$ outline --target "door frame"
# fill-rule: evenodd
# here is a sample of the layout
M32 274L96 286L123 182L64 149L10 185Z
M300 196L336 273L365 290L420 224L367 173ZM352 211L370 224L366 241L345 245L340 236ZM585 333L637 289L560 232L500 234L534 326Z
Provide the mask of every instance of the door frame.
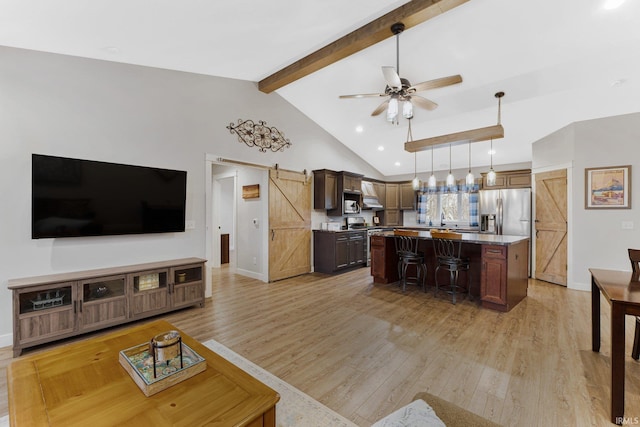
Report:
M535 218L536 206L536 189L535 174L540 173L552 172L557 170L566 169L567 181L567 289L579 289L574 285L573 258L573 205L573 163L569 162L555 165L532 169L532 218ZM535 238L536 232L536 223L532 220L532 233L531 237L532 265L531 277L536 277L536 242Z
M235 164L221 160L222 156L206 153L205 158L205 256L207 260L206 278L205 297L212 296L212 268L220 268L220 239L219 232L214 240L214 232L219 224L214 224L214 180L213 169L214 165L231 166L237 169L248 168L263 169L267 178L266 183L268 183L268 167L262 167L258 165L253 166L249 163ZM259 273L238 269L238 261L237 256L239 248L239 235L237 219L235 220L236 248L236 273L251 277L264 282L268 282L268 243L267 239L268 233L268 203L262 203L258 221L261 227L262 239L261 251L263 255ZM236 207L234 211L237 217L238 191L236 174ZM266 185L260 185L265 187L264 194L268 201L268 190Z

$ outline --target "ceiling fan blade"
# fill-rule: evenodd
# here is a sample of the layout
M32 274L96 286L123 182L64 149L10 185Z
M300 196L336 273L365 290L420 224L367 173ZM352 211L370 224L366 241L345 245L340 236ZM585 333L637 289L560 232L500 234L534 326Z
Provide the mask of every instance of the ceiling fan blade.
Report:
M463 78L459 75L450 76L441 78L427 81L417 84L411 87L406 91L413 92L422 91L430 89L434 89L451 85L461 83Z
M394 67L388 66L383 66L382 69L384 77L389 87L398 90L402 88L402 83L400 78Z
M356 98L375 97L382 97L387 96L387 94L375 93L371 93L367 94L362 94L344 95L340 95L339 98L341 99Z
M389 103L389 99L387 99L387 100L380 104L371 114L371 116L376 116L380 114L384 111L385 111Z
M409 98L411 103L416 106L429 110L433 110L437 108L438 104L430 100L420 96L414 95L413 95Z

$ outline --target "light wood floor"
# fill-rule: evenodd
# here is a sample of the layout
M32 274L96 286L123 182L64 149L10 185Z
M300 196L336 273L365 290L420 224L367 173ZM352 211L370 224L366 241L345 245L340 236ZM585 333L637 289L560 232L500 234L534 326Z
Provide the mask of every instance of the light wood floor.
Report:
M404 295L396 285L374 285L367 268L335 276L312 274L269 284L231 274L224 268L214 271L213 299L208 300L204 309L191 308L164 317L201 342L213 338L303 391L359 425L366 426L410 401L416 392L427 391L505 426L601 426L609 424L610 341L608 304L602 302L603 343L601 353L591 352L590 323L590 293L571 290L539 281L530 280L529 296L508 314L480 308L476 302L464 301L454 306L444 296L436 298L411 287ZM640 417L640 363L630 358L634 320L629 317L627 325L627 362L626 413L627 417ZM0 377L0 416L7 413L6 374L3 368ZM0 367L5 368L11 359L10 348L0 349Z

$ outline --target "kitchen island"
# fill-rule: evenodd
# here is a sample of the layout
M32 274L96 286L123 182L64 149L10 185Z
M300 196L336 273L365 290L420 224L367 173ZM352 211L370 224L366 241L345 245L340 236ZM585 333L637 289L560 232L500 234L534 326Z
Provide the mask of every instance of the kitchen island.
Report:
M470 295L480 299L482 307L502 311L508 311L527 296L529 251L529 237L474 233L461 233L462 247L462 256L470 258L470 272L461 272L459 279L460 283L467 283L466 273L471 275ZM396 255L393 230L371 234L371 272L375 283L393 283L399 280L397 265L399 259ZM435 286L435 271L436 263L430 231L414 231L414 237L419 238L418 251L424 253L427 266L427 286ZM447 272L441 269L439 281L444 284L448 279ZM412 270L408 274L415 274Z

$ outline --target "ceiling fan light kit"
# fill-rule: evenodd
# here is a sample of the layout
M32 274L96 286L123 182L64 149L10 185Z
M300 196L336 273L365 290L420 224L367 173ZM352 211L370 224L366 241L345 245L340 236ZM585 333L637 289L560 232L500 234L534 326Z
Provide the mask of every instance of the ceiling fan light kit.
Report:
M435 102L415 94L416 92L448 86L462 82L462 77L459 75L455 75L423 82L412 86L408 79L400 77L399 56L399 35L404 31L405 27L403 23L399 22L391 25L391 31L396 37L396 67L386 66L382 66L382 72L387 85L383 93L378 93L347 95L340 95L339 99L374 97L389 97L384 101L370 114L375 117L386 110L386 120L394 124L399 124L399 118L400 110L399 103L402 102L402 116L406 119L411 119L414 114L414 106L429 110L433 110L439 106Z

